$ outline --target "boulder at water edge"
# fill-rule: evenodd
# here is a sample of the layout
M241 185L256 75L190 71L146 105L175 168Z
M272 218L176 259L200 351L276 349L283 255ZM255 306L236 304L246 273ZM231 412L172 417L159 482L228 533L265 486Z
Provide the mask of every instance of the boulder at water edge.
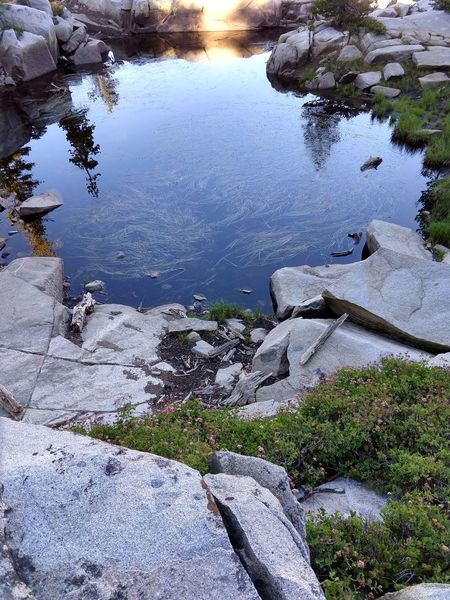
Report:
M348 313L353 321L396 337L416 346L436 352L447 352L450 348L450 308L448 300L450 296L450 270L449 265L427 261L395 252L388 249L381 249L366 260L356 264L334 284L332 289L324 291L323 296L329 307L338 315Z

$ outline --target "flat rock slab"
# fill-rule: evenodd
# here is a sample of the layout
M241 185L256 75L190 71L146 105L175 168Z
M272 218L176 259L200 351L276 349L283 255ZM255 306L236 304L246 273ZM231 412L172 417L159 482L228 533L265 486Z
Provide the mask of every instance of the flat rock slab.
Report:
M378 85L372 87L370 91L371 91L372 94L380 94L389 99L391 99L395 98L399 96L401 92L401 90L396 88Z
M413 54L413 61L420 69L421 67L428 68L433 68L450 69L450 48L444 47L432 47L425 52L421 52Z
M34 196L26 200L18 207L17 211L22 218L30 218L46 214L63 205L63 202L60 196L52 192L49 192Z
M319 486L318 489L330 489L345 490L345 494L328 492L315 493L305 500L302 504L305 513L316 515L323 509L328 514L339 512L345 517L349 517L352 511L363 517L371 521L378 520L382 520L381 511L387 504L387 499L357 481L346 478L337 478L331 482Z
M316 267L305 266L281 268L273 273L270 280L270 290L276 312L277 319L283 320L291 316L294 311L296 316L313 317L324 317L327 313L327 309L322 297L323 290L329 287L352 267L349 265L342 265L335 264Z
M357 264L333 286L333 290L326 290L322 295L335 314L340 315L346 312L355 321L367 327L379 330L403 340L413 345L436 352L446 352L450 350L450 308L448 300L450 296L450 267L445 264L425 261L386 249L380 249L368 259Z
M38 600L93 597L102 600L123 597L147 600L236 600L258 600L259 596L232 548L216 506L206 492L199 473L179 463L148 454L124 449L67 432L53 431L48 428L0 419L0 437L2 441L2 459L0 463L0 476L3 486L2 500L6 509L4 513L7 549L21 567L19 572Z
M450 584L428 583L430 584L419 584L408 587L398 592L389 593L381 597L380 600L449 600L450 596Z
M419 82L422 88L426 89L429 88L444 85L450 82L450 78L445 73L439 72L435 72L437 73L432 73L419 78Z
M450 24L450 14L443 11L431 10L430 11L409 15L403 18L377 18L386 28L389 34L394 35L402 34L403 36L410 35L424 42L428 42L431 36L440 36L444 39L449 38Z
M386 64L383 70L383 75L385 80L387 81L392 78L399 78L404 76L405 72L401 64L396 62Z
M205 475L205 482L217 503L229 531L232 536L239 541L238 553L252 579L259 582L260 591L264 593L263 597L284 600L299 598L306 600L325 599L320 585L312 569L302 553L303 542L300 536L284 513L280 503L267 489L261 486L252 477L237 477L225 474Z
M182 332L193 331L198 332L202 332L206 331L213 332L218 329L218 325L216 321L210 321L194 318L184 318L176 320L169 322L169 333Z
M431 252L426 249L422 237L410 229L399 225L375 219L370 222L367 231L367 239L366 243L369 251L372 254L381 248L387 249L415 258L432 261L433 259Z
M366 63L371 64L378 62L400 61L408 59L421 53L425 48L419 44L413 44L409 45L405 44L396 46L391 46L379 48L371 51L366 55L365 60Z
M382 74L381 71L373 71L371 72L367 72L361 73L356 77L355 81L355 85L358 89L363 90L369 89L380 82L382 78Z

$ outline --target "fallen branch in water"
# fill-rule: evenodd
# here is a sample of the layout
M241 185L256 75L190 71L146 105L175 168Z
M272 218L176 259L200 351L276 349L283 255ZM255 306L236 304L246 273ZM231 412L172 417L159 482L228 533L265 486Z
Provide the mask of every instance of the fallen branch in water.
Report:
M94 309L96 302L89 291L87 293L83 295L81 302L74 307L73 312L71 325L72 329L80 333L85 325L86 315L92 313Z

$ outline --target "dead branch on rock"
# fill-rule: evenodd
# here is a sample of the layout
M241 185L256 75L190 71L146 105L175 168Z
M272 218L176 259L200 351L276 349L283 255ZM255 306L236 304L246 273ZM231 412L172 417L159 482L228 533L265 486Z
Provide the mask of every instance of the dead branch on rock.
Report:
M23 412L23 407L17 403L14 399L12 395L5 387L0 384L0 406L6 410L6 411L13 419L18 420Z
M345 313L324 330L317 340L305 351L301 357L300 362L300 366L305 365L316 352L323 346L326 341L339 326L347 319L348 315Z
M260 370L252 373L244 375L237 383L232 394L227 399L223 400L219 403L222 406L232 407L237 406L242 406L256 402L256 390L261 386L263 382L270 378L272 374L263 374Z
M71 325L72 329L80 333L85 325L86 315L92 313L94 309L96 302L91 293L87 291L87 293L83 295L81 302L76 305L73 310L72 320Z

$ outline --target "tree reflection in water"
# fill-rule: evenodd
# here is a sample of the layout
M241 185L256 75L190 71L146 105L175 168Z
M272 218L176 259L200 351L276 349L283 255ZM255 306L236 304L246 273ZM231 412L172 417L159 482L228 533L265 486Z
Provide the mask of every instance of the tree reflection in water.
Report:
M2 190L8 195L12 196L20 203L32 196L35 188L40 182L37 180L33 179L32 171L35 165L34 163L28 160L29 154L31 149L29 146L25 146L10 156L0 160L0 185Z
M327 99L320 99L305 103L303 107L305 145L309 151L316 170L322 170L331 153L332 146L340 141L339 121L343 118L349 119L359 113L361 109L343 106Z
M47 239L47 233L42 218L36 218L30 221L24 221L21 226L24 236L29 244L30 246L30 251L32 256L56 256L55 248L56 244Z
M109 71L104 73L95 75L93 78L93 87L89 94L90 99L94 100L97 98L101 98L106 106L107 110L110 114L119 101L119 96L117 89L118 82Z
M67 140L71 146L70 153L70 162L86 172L86 185L88 193L97 199L99 193L97 180L101 173L92 173L98 165L98 161L94 158L100 151L100 146L94 142L94 135L95 125L91 124L86 116L88 109L84 109L77 112L73 112L59 121L59 126L64 130Z

